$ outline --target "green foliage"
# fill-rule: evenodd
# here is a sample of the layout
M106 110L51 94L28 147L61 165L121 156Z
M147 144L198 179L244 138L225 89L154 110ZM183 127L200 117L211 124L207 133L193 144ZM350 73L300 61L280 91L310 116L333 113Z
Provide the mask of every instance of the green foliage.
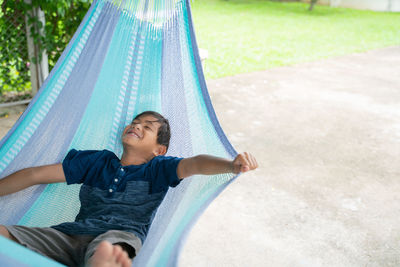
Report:
M9 1L13 5L7 6L7 3L2 1L0 15L0 93L8 91L20 91L25 90L26 86L30 86L28 68L26 61L28 55L26 45L26 37L20 33L25 31L24 18L20 11L16 10L12 10L15 1ZM20 44L24 44L22 48Z
M23 0L0 0L1 8L0 16L0 93L8 91L20 91L27 90L30 84L29 79L29 62L37 62L38 58L28 58L26 35L25 34L25 15L27 15L28 24L35 43L38 44L40 49L48 51L49 65L50 70L54 65L79 25L91 4L91 0L32 0L30 5ZM35 17L33 17L31 12L34 7L39 7L45 12L45 26ZM44 30L44 35L40 35L40 30Z
M45 32L44 36L41 36L32 26L37 25L39 29L43 27L36 17L30 17L28 22L31 26L31 30L36 43L38 43L42 49L46 49L48 52L50 69L52 68L76 30L90 6L91 1L87 0L33 0L31 5L22 4L26 14L34 7L39 7L44 11L45 15L46 23L44 28Z

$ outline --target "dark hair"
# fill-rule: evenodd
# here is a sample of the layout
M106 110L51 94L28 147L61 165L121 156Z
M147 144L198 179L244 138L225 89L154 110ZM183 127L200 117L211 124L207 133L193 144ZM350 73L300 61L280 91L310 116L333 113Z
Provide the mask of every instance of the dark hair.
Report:
M160 114L154 111L145 111L135 116L133 120L137 119L142 116L149 115L154 116L157 120L157 122L161 124L158 130L157 137L157 142L158 144L166 146L167 151L168 150L171 134L170 128L169 121L166 119Z

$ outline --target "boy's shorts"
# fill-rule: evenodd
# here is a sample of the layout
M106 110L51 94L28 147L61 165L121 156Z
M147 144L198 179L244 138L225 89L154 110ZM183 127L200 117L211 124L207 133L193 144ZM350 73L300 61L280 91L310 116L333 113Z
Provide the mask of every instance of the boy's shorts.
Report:
M128 253L130 257L134 257L139 251L142 245L141 241L137 236L132 233L115 230L110 230L105 233L98 236L80 235L68 235L49 227L42 228L38 227L15 226L5 226L11 235L22 245L36 252L53 259L56 261L69 266L83 266L93 254L98 244L105 240L113 244L121 245Z

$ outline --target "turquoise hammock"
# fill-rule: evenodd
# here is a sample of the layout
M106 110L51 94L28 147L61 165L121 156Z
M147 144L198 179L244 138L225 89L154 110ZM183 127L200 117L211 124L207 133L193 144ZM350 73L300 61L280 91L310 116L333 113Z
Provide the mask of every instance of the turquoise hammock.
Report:
M223 132L216 118L205 83L192 23L189 0L96 0L92 5L75 34L38 93L13 127L0 142L0 176L3 177L23 168L61 162L70 149L108 149L120 156L122 152L120 137L122 130L132 119L134 115L146 110L154 110L160 112L170 120L172 133L169 155L187 157L198 154L209 154L232 159L236 154ZM199 216L215 197L236 177L232 174L198 176L186 179L177 187L170 190L158 210L142 248L133 264L137 266L174 266L178 264L180 250L188 232ZM74 220L80 206L78 196L80 187L76 185L54 184L34 186L17 193L0 198L0 224L9 225L13 224L43 227ZM54 266L58 264L0 237L0 266Z

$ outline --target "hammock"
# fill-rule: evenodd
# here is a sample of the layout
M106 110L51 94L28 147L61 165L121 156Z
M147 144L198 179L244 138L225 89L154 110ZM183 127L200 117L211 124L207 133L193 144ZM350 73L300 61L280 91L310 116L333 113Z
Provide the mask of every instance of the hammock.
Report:
M203 153L232 159L236 153L224 134L216 118L206 87L193 28L189 0L95 0L72 39L38 93L13 127L0 142L0 175L3 177L23 168L61 162L70 149L108 149L120 156L122 152L120 137L123 129L132 119L134 115L146 110L158 111L170 120L172 136L168 155L186 157ZM216 196L236 177L232 174L198 176L186 179L176 188L171 188L158 210L141 251L134 261L134 266L177 266L180 250L189 230L198 217ZM34 186L0 199L0 224L9 225L13 224L44 227L74 220L80 206L78 197L79 185L54 184ZM54 266L58 264L0 237L0 266L30 265L35 266Z

